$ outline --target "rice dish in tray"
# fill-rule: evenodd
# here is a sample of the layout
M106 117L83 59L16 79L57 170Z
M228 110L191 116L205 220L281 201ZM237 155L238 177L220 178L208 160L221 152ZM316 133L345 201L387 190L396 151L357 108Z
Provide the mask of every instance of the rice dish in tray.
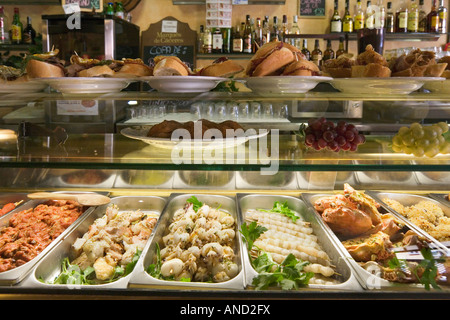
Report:
M428 233L438 241L450 241L450 218L446 216L440 207L430 201L423 200L412 206L404 206L398 201L386 198L382 200L396 211L404 216L414 224Z

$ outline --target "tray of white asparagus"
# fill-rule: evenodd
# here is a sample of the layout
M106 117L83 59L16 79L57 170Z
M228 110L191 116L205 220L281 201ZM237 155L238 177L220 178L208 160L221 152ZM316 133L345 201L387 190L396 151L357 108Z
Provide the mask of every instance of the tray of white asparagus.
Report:
M323 224L306 205L303 200L295 197L279 195L237 194L238 211L242 219L240 230L242 238L242 253L244 265L246 285L250 288L263 289L282 289L287 290L322 289L358 291L362 289L357 280L352 273L350 266L336 248L332 240L324 230Z
M135 272L129 282L130 287L145 288L172 289L176 288L185 289L233 290L244 289L244 280L240 248L241 244L241 239L238 233L239 220L236 209L235 198L226 196L205 194L173 194L168 198L168 203L160 219L152 241L143 251L143 259L139 260Z

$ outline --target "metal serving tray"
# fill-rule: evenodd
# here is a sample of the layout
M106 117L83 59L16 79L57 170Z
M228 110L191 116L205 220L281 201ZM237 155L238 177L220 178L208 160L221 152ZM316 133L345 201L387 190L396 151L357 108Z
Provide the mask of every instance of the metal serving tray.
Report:
M212 188L222 190L235 190L236 181L235 172L233 171L203 171L177 171L174 178L173 187L175 189L197 189Z
M423 286L419 284L407 284L391 282L371 273L362 267L355 261L335 234L328 225L324 222L325 229L330 235L334 241L335 245L354 270L356 277L364 289L369 290L405 291L403 290L414 291L418 290L422 291L425 290ZM314 208L315 201L322 197L333 196L337 193L324 193L320 194L312 193L303 193L302 197L310 208L316 215L318 219L322 219L319 213ZM416 231L417 229L405 219L400 219L409 227ZM419 234L424 235L418 228ZM396 213L391 213L396 216Z
M226 196L199 194L172 194L169 199L166 207L156 227L156 231L150 245L147 245L142 254L144 257L138 261L129 283L130 287L152 288L171 289L177 288L182 289L204 289L208 290L225 289L244 289L244 275L241 250L241 239L237 227L240 220L237 214L235 199ZM157 242L163 250L162 237L167 234L167 229L176 211L184 206L186 202L191 196L195 196L202 202L212 207L217 207L231 214L236 220L236 231L234 252L236 256L236 262L240 270L238 274L230 280L219 283L192 282L172 281L161 280L154 278L146 272L149 265L154 263L156 244Z
M63 170L63 172L58 171L54 172L55 171L50 170L45 177L46 178L41 179L39 186L41 187L54 188L82 188L86 189L93 188L104 188L108 189L112 188L116 179L117 173L113 170L89 169L69 169L67 170ZM71 183L67 180L70 175L82 173L86 174L90 172L98 172L103 175L104 175L104 179L98 183L92 183L92 184L84 182L75 183Z
M15 203L21 201L23 202L16 207L17 208L28 200L27 195L27 193L3 193L1 194L0 195L0 209L4 207L4 205L8 204L9 203Z
M50 281L56 278L61 272L61 264L62 260L70 255L70 248L77 238L82 237L89 229L95 220L104 216L107 207L111 204L116 204L120 211L139 210L146 212L152 212L161 214L166 204L166 199L154 196L120 196L112 198L110 204L97 207L90 215L84 217L69 234L66 235L64 239L57 244L54 249L39 262L33 270L29 277L23 281L23 286L26 287L55 289L96 288L126 288L128 284L131 274L121 278L116 281L110 283L94 285L79 285L49 284L44 282ZM43 282L37 280L42 278ZM149 241L154 233L153 231Z
M336 247L330 236L325 230L323 223L309 208L303 200L291 196L273 195L237 194L237 199L239 210L239 214L242 220L240 226L245 220L246 212L250 209L257 209L259 208L268 209L272 208L275 201L287 202L290 208L300 214L304 221L309 222L323 249L330 257L338 275L338 279L341 283L334 285L309 284L308 289L315 289L340 290L360 291L362 289L354 275L350 266L346 259ZM251 264L246 244L242 240L241 249L244 263L245 277L246 285L251 287L253 278L259 274L254 270Z
M450 193L430 193L429 196L434 199L438 201L447 206L450 206L450 199L449 195Z
M246 172L237 172L236 181L236 189L241 189L297 189L298 185L296 175L294 172L286 171L280 171L273 175L263 175L258 171L250 171Z
M44 256L54 248L56 244L64 238L78 223L80 221L90 214L94 209L94 207L90 207L81 214L75 222L64 231L52 242L40 253L34 258L30 261L20 266L10 270L0 273L0 285L3 286L15 285L24 279L29 273L32 269ZM40 204L46 202L46 200L29 200L22 205L11 211L5 215L0 218L0 230L7 226L8 226L11 215L17 212L30 209L35 207Z
M160 171L152 170L126 170L117 175L117 177L114 183L114 188L135 188L140 189L144 188L146 189L159 188L168 189L172 188L175 172L171 171L159 170ZM131 180L132 177L138 175L144 178L149 180L149 182L144 184L139 183L135 181ZM160 179L160 181L156 180L157 183L151 183L152 179Z

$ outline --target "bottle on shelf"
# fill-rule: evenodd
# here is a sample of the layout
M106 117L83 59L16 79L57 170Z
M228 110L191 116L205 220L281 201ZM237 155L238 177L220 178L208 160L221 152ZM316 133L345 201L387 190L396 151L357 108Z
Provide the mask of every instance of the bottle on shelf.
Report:
M243 39L240 30L240 24L238 23L235 28L233 35L233 39L232 44L233 42L232 48L232 52L235 53L242 53L243 51Z
M447 33L447 25L448 13L447 9L444 4L444 0L440 0L439 2L439 6L438 11L439 21L438 32L442 34L445 33Z
M411 4L410 9L408 15L408 24L407 26L408 32L418 32L419 26L419 11L418 6L416 2L416 0L411 0Z
M402 0L398 9L396 13L396 27L395 32L399 33L408 31L407 26L408 28L408 9L406 5L404 0Z
M251 26L250 15L246 15L246 20L243 33L243 53L252 53L252 45L253 41L252 36L252 31Z
M418 32L427 32L427 15L424 8L424 0L419 0L419 19Z
M344 37L340 37L339 42L339 46L337 51L336 52L336 58L345 53L346 53L346 51L344 45Z
M333 33L337 33L342 32L342 21L339 13L338 6L338 0L335 0L334 3L334 11L332 17L330 21L330 32Z
M125 11L122 2L116 2L116 5L114 14L115 16L120 18L123 19L125 18Z
M365 16L364 11L362 7L361 1L357 1L356 12L354 23L354 27L355 31L363 29L365 24Z
M231 53L231 43L232 39L231 32L231 28L225 27L223 28L221 28L222 38L222 52L225 53Z
M280 36L283 41L285 41L284 39L285 35L289 34L288 22L287 15L283 15L282 20L282 24L280 32L281 33Z
M198 53L204 53L203 50L204 38L205 34L204 29L204 25L200 25L200 31L198 35L197 43L197 47Z
M386 33L394 33L395 31L395 17L394 13L392 9L392 2L387 2L387 9L385 21L385 27Z
M345 32L350 33L354 31L354 22L353 18L350 13L349 6L349 0L346 0L345 5L345 10L344 17L342 23L342 31Z
M262 43L263 45L269 42L270 42L271 37L271 33L269 23L269 17L267 16L265 16L265 18L263 21L262 39Z
M35 44L35 42L36 32L32 26L32 21L31 17L28 16L27 19L27 25L24 30L23 33L23 43L28 44Z
M383 0L379 0L377 5L375 8L375 27L376 29L383 28L385 27L386 11L385 7L383 3Z
M295 15L293 17L293 22L290 32L290 34L300 35L300 29L298 25L298 17L299 16ZM290 43L299 49L301 48L301 42L300 38L292 38Z
M335 53L333 49L332 48L331 40L329 39L328 38L327 43L326 50L324 51L322 61L327 61L325 60L334 59L335 57Z
M367 1L366 13L365 18L365 28L369 29L373 29L375 26L375 12L374 8L371 3L371 1Z
M223 38L222 33L220 28L216 27L213 32L212 35L212 53L222 53L223 45Z
M10 40L8 28L9 27L8 20L4 12L4 7L2 6L0 6L0 44L6 44L10 43Z
M107 6L105 10L105 15L112 16L114 16L115 13L114 6L113 2L108 2Z
M311 60L311 54L309 50L308 49L307 43L307 39L303 39L303 44L301 52L302 52L307 60Z
M318 38L317 40L316 38L315 43L314 49L311 53L311 60L318 66L320 66L322 61L322 51L320 50L320 46Z
M273 22L271 34L271 41L281 41L280 36L280 29L278 23L278 17L276 16L273 17Z
M439 15L437 11L436 2L436 0L433 0L431 10L427 17L428 32L434 33L438 33L439 31Z
M19 44L22 43L22 39L23 25L21 21L20 20L20 15L19 8L14 8L14 14L12 23L11 28L11 43L15 44Z
M258 17L256 20L255 33L255 37L254 41L256 48L255 53L257 49L259 49L263 44L263 29L262 25L261 18Z
M212 33L210 28L208 27L207 26L204 33L203 46L203 53L212 53Z

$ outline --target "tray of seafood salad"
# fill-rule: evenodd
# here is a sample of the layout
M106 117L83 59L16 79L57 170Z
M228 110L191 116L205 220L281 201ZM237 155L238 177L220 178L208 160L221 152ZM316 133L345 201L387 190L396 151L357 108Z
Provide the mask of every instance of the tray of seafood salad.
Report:
M240 251L241 241L238 231L239 218L237 214L235 199L227 196L203 194L172 194L160 219L151 243L142 251L143 258L138 261L135 272L132 276L129 283L129 287L157 288L166 289L170 288L195 289L244 289L244 277L242 259Z
M238 206L242 220L240 231L243 237L242 247L246 284L249 288L264 289L281 289L285 290L300 289L315 289L346 290L357 291L362 289L354 275L348 262L336 248L330 236L326 233L321 220L316 217L303 200L295 197L279 195L247 194L237 194Z
M363 288L370 290L424 290L450 290L450 257L447 250L442 244L381 201L365 192L356 190L346 183L342 191L330 193L303 193L302 197L311 210L323 221L327 231L333 238L337 247L346 258L354 270L357 278Z
M37 264L30 276L23 281L23 286L51 289L78 288L127 288L129 280L146 244L150 239L166 204L166 199L154 196L119 196L111 199L109 204L97 207L92 213L87 216Z

